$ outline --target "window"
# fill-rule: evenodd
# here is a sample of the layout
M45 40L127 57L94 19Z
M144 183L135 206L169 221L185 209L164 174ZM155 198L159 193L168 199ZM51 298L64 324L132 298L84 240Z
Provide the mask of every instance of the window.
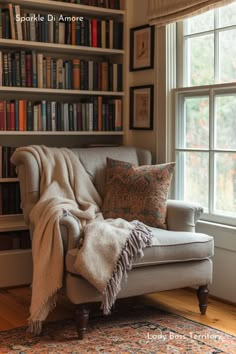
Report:
M178 64L180 76L178 80L182 87L176 90L176 144L175 148L177 165L176 182L176 198L200 202L204 207L206 220L236 225L236 2L232 4L183 21L178 27L178 47L181 51L180 60Z

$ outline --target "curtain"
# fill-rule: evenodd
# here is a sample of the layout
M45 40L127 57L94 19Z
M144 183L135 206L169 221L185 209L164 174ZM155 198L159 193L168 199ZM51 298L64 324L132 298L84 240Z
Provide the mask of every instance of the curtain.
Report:
M157 25L158 27L163 26L176 21L182 20L187 17L193 16L217 7L225 5L234 1L235 0L148 0L148 6L147 15L148 21L150 25Z

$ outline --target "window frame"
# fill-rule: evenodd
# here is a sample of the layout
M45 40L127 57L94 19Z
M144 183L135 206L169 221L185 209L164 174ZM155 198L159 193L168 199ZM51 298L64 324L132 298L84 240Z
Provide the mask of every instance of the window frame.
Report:
M236 95L236 85L228 84L218 84L206 86L190 87L178 88L174 90L175 98L175 143L175 159L177 162L177 168L175 180L175 199L183 199L184 171L184 161L179 152L189 152L187 151L206 152L209 156L209 193L208 197L209 203L209 213L205 211L202 219L206 221L223 224L234 226L236 226L236 219L234 216L226 215L214 211L215 183L215 157L217 153L225 152L236 153L236 149L219 149L215 148L215 125L214 118L215 114L214 109L214 101L216 96L223 95L228 95L232 94ZM183 102L185 98L196 97L209 97L209 149L201 148L203 149L195 148L188 148L184 147L183 142L184 129L183 128L184 120L182 119L183 115L184 106ZM179 141L181 145L178 145Z
M222 213L213 214L214 202L213 198L215 181L214 170L215 167L214 162L215 158L213 158L217 151L214 146L214 97L220 94L236 94L236 82L224 83L219 83L220 59L220 52L219 43L220 33L227 30L236 29L236 25L223 26L216 28L220 23L220 9L215 9L214 22L214 29L186 35L184 35L184 21L176 22L176 69L177 73L176 78L176 89L173 89L173 112L175 112L173 116L174 140L174 144L172 145L173 157L175 156L177 163L177 170L179 164L177 153L181 150L177 148L179 129L180 105L180 100L183 99L183 95L187 95L190 97L194 97L209 94L209 149L207 149L209 156L209 213L204 212L202 219L207 222L236 227L236 217L226 216ZM187 86L187 69L186 42L185 38L188 38L205 34L214 32L214 75L215 83L202 86ZM175 199L183 199L183 188L181 191L181 183L183 183L184 173L183 167L179 174L176 170L175 183ZM236 150L222 150L219 152L231 152L235 153ZM199 151L203 151L206 149L199 149ZM180 160L180 164L184 164ZM188 151L191 149L185 149Z

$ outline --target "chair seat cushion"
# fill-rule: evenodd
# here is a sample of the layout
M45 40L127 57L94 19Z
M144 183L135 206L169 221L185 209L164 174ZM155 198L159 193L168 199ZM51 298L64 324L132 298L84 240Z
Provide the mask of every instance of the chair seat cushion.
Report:
M201 260L210 257L214 254L214 246L213 237L205 234L186 232L178 232L155 228L151 228L154 234L153 242L152 245L144 250L144 256L133 264L133 268L149 266L157 264L180 262L185 262L195 260ZM77 253L77 249L71 249L66 256L66 269L71 273L77 274L74 268L74 265Z

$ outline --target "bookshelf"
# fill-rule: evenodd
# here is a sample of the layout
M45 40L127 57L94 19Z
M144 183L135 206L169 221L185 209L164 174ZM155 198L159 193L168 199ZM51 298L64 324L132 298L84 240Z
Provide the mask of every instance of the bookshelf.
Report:
M28 126L20 131L16 122L18 113L14 109L14 126L10 128L6 124L1 127L1 122L3 115L0 107L0 146L10 146L14 147L32 144L43 144L51 146L62 146L75 147L93 144L120 144L124 142L126 125L124 120L126 89L124 72L127 65L127 59L125 49L125 21L126 17L125 0L120 0L120 9L79 4L64 1L44 0L39 1L27 0L2 0L0 8L9 11L9 2L13 9L13 14L17 13L15 6L19 6L21 15L28 13L42 14L46 18L46 14L84 17L86 21L85 28L86 38L82 40L82 34L80 33L82 45L76 36L76 43L72 40L73 25L69 28L70 35L66 32L68 28L66 23L64 37L69 39L60 42L57 32L57 25L54 26L54 41L50 42L41 38L19 38L19 25L14 24L15 38L13 40L11 23L8 38L0 32L0 65L2 66L0 84L0 106L3 101L6 108L7 101L13 103L23 100L33 107L45 101L48 106L53 102L57 105L93 104L93 120L96 115L96 103L99 99L102 103L103 121L108 116L114 120L118 117L119 128L115 127L114 121L110 127L103 123L100 128L78 128L78 123L74 123L74 128L70 131L67 126L59 130L46 129L28 130ZM121 80L122 89L113 89L113 86L105 90L94 86L93 89L72 89L55 87L49 89L43 82L43 87L28 87L22 84L22 76L20 85L7 85L4 81L4 62L3 54L11 55L12 59L8 59L12 70L17 70L10 62L17 52L20 57L22 52L32 55L32 53L39 53L43 56L51 58L63 61L63 81L68 74L71 79L75 72L67 73L64 63L71 62L75 59L88 62L92 62L99 66L101 62L107 62L116 69L117 65L122 66ZM0 287L7 287L30 283L32 274L31 249L8 249L0 252ZM8 232L21 232L28 229L21 214L10 214L8 215L0 215L0 236ZM17 177L3 177L0 173L0 186L19 183ZM118 27L123 22L122 39L113 38L114 34ZM101 29L106 22L106 32L112 31L113 35L111 40L111 32L104 40L104 33ZM112 75L112 81L117 80L117 74L107 74ZM93 33L93 26L97 26L97 32ZM122 113L118 113L117 102ZM8 114L4 110L5 121ZM93 81L96 73L93 68ZM104 0L108 4L113 0ZM27 33L32 30L27 26ZM25 120L29 116L25 112ZM87 79L88 81L91 73L89 72ZM91 5L95 1L88 1ZM124 42L121 47L119 41ZM0 19L0 30L1 32L1 17ZM2 271L7 268L9 272ZM40 31L45 31L42 26ZM88 116L88 110L84 110ZM102 34L103 38L99 38Z

